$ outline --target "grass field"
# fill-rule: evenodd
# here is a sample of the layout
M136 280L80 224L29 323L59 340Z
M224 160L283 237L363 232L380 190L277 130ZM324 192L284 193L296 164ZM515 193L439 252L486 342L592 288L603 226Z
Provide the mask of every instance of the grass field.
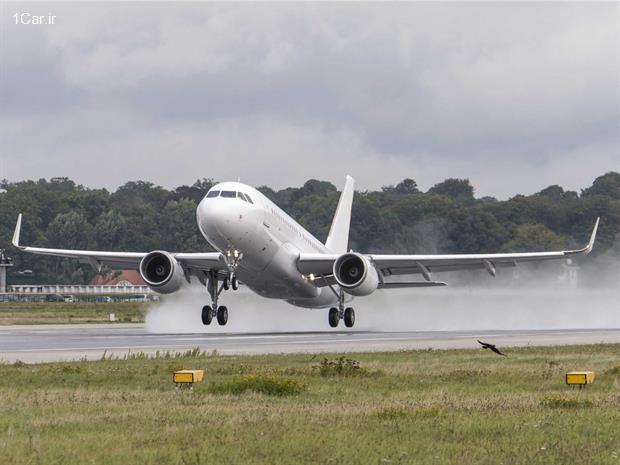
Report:
M227 356L193 353L178 357L162 355L149 359L139 354L124 360L28 365L0 365L0 462L8 464L394 464L620 464L620 344L564 347L510 349L507 359L481 350L422 351L347 355L351 360L331 354L325 362L323 355ZM184 368L205 368L205 382L197 384L193 390L174 390L172 371ZM595 383L583 391L564 386L565 371L588 368L598 373Z
M1 302L0 307L0 325L35 324L97 323L109 322L109 314L114 313L118 322L143 322L148 304L133 302L109 303L79 302L70 303L60 302Z

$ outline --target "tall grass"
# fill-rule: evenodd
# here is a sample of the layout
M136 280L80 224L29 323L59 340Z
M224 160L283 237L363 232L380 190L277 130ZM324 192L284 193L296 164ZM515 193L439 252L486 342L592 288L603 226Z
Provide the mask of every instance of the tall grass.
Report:
M272 396L287 396L299 394L305 390L306 386L297 380L283 377L262 375L245 375L234 379L220 382L213 382L208 385L208 392L215 394L228 394L239 395L247 391L251 391Z
M537 465L583 463L618 465L620 450L620 387L617 370L620 344L586 346L512 349L510 358L497 358L478 350L413 351L332 356L324 361L303 355L221 356L196 349L183 353L161 352L152 356L136 353L124 358L106 356L104 360L45 364L0 364L0 465L53 464L222 464L278 465L297 464L468 464L498 464ZM184 369L205 369L205 379L190 392L176 392L171 372ZM579 392L565 385L564 372L584 368L596 371L596 382Z

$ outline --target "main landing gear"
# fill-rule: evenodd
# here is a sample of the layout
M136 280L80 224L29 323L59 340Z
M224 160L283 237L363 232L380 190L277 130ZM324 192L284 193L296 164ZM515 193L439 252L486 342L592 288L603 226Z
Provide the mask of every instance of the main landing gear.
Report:
M213 271L209 271L206 283L212 304L203 306L201 315L203 325L210 325L213 319L215 318L220 326L225 326L228 320L228 310L226 306L218 306L218 298L220 293L224 290L232 289L237 290L239 286L236 276L228 277L223 278L221 286L219 283L217 272Z
M344 292L340 289L339 298L339 302L338 307L333 307L329 309L328 316L328 320L330 327L335 328L338 326L340 320L343 319L346 327L349 328L353 327L355 322L355 310L351 307L344 308Z

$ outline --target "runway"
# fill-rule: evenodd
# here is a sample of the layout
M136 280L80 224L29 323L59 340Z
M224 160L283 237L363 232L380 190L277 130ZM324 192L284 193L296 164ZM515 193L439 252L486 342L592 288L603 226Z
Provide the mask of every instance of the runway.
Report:
M29 363L90 359L99 359L104 353L121 356L129 352L153 354L157 351L181 352L198 347L202 350L222 354L312 353L331 352L361 352L423 349L474 348L479 347L475 339L484 339L502 347L610 343L620 343L620 329L578 330L457 331L394 332L344 331L248 334L223 333L197 334L152 334L147 332L142 324L90 324L86 325L37 325L0 327L0 360L11 363L18 360Z

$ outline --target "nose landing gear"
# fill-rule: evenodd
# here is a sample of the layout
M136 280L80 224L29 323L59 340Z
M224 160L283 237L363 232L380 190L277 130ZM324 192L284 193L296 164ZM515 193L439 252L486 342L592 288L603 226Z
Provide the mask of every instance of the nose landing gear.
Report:
M223 282L223 286L224 290L228 290L232 287L233 290L238 290L239 284L237 279L236 276L232 275L233 276L229 279L228 277L224 278Z
M228 318L228 310L226 306L218 306L218 299L221 292L230 289L237 290L240 286L237 278L234 274L234 268L230 272L230 277L224 277L220 286L217 271L213 271L205 272L206 278L201 280L206 286L211 299L211 305L206 305L202 307L201 317L203 325L210 325L215 317L219 325L223 326L227 324Z
M346 327L350 328L354 326L355 320L355 310L351 307L344 308L344 293L341 289L338 295L339 299L338 307L333 307L329 309L328 316L328 320L330 327L335 328L338 326L340 320L343 319Z

